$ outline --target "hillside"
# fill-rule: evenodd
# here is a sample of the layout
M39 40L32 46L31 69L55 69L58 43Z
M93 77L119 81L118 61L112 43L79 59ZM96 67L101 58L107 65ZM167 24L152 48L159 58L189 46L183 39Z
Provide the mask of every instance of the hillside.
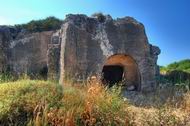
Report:
M166 71L165 72L175 71L174 70L182 71L190 73L190 59L187 59L183 60L176 62L170 64L165 67L163 66L160 67L160 71L162 72Z

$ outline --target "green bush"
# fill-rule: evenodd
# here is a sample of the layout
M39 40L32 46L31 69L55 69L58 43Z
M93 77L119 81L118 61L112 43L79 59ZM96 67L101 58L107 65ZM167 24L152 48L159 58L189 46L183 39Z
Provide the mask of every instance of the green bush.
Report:
M30 32L38 32L47 31L56 30L60 28L63 21L57 18L53 17L48 17L45 19L37 20L33 20L26 24L16 25L15 26L16 28L22 30L20 29L24 29Z
M166 66L160 66L160 74L161 72L160 82L162 83L164 82L172 84L178 88L181 89L189 90L190 86L190 59L186 59L184 60L180 60L182 61L172 63Z
M97 18L99 22L103 22L107 19L106 18L103 13L100 12L92 14L92 17L96 17Z
M182 61L172 63L165 67L168 71L178 70L185 71L190 73L190 59L186 59L184 60L180 60Z

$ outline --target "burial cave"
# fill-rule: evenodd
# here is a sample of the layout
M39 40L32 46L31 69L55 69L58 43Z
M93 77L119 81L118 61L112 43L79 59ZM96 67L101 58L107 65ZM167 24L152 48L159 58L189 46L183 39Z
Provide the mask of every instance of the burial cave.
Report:
M49 79L59 80L60 84L64 83L65 78L69 78L73 80L84 80L91 76L103 74L103 79L105 82L109 82L109 86L113 86L116 83L122 82L124 87L127 89L142 91L151 91L155 89L157 83L156 79L159 74L159 70L157 64L158 55L160 54L160 49L156 46L154 46L148 42L145 30L144 25L133 18L128 16L121 18L114 19L109 15L103 15L105 20L98 20L101 18L95 17L91 17L81 14L70 14L66 16L60 29L40 32L28 32L24 29L20 30L12 26L0 26L0 72L7 70L7 67L10 67L10 72L21 76L23 73L34 74L38 74L47 75ZM48 66L47 70L44 66Z
M138 66L134 59L130 56L123 54L118 54L111 56L107 59L103 68L102 74L104 75L102 77L103 83L107 83L109 86L109 87L114 85L115 84L120 83L126 87L126 89L135 90L139 90L140 88L141 83L140 80L140 75Z

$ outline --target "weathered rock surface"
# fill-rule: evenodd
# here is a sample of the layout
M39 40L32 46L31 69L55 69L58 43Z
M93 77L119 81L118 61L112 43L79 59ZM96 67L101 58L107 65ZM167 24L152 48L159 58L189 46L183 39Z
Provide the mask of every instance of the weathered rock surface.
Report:
M0 68L1 72L5 71L5 70L9 71L15 75L20 75L25 73L29 75L34 77L38 75L39 76L40 75L45 76L42 74L47 74L47 57L48 43L50 43L53 31L47 32L31 33L19 32L14 28L3 26L4 27L0 27L0 48L1 46L0 55Z
M14 29L16 28L9 26L11 27L4 26L0 26L0 73L5 72L8 70L9 55L10 53L9 54L10 41L11 41L16 37L18 33L17 29Z
M61 41L59 36L60 31L56 31L58 32L55 32L52 36L50 43L48 45L48 53L47 51L48 57L48 78L51 79L55 80L59 80L60 64L60 44L61 46L60 41Z
M121 18L114 20L107 15L104 22L99 22L97 18L93 18L82 15L68 15L66 18L61 30L62 31L60 36L61 38L61 61L60 81L62 82L66 76L74 78L82 79L87 77L93 75L101 74L103 68L107 60L112 56L117 54L130 56L136 63L138 67L139 74L140 80L140 89L145 91L154 89L156 81L157 67L157 57L161 50L158 47L150 45L147 38L143 24L130 17ZM126 69L131 69L130 65L126 65ZM117 65L115 64L109 64L112 65Z
M11 41L10 46L10 57L9 64L13 72L16 72L17 74L21 74L24 72L31 75L39 74L47 74L47 57L48 43L50 43L51 39L52 32L43 32L39 33L34 33L26 35L25 35L21 38L17 40L18 39Z
M105 20L101 20L97 17L88 17L85 15L75 15L69 14L65 19L61 29L57 31L42 32L36 33L29 33L18 31L14 28L3 26L0 27L0 72L7 70L17 74L21 74L24 73L37 75L38 74L44 74L48 72L48 78L59 80L62 83L64 79L68 77L77 80L82 80L93 75L101 75L104 66L110 66L114 65L123 67L124 73L123 77L128 88L133 87L143 91L151 91L156 85L156 76L158 75L157 62L158 55L160 54L160 49L157 47L149 44L143 24L130 17L119 18L115 20L109 15L105 16Z

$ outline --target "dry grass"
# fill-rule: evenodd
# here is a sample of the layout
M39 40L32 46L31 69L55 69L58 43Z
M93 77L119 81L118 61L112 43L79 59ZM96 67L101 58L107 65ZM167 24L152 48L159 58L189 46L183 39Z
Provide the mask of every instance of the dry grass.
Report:
M109 89L105 87L97 80L92 80L85 84L76 84L72 85L68 83L64 85L63 94L60 86L52 83L53 82L23 80L21 81L13 82L0 85L0 125L17 125L40 126L52 125L55 126L121 126L190 126L190 93L188 92L184 93L171 88L166 88L160 89L153 93L148 94L131 92L126 94L128 98L123 98L121 95L120 88L116 87Z

